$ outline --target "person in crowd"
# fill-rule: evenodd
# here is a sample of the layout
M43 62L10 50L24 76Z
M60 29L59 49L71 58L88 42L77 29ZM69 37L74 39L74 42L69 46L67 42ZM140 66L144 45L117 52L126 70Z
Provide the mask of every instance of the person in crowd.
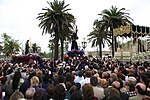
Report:
M74 82L77 83L78 83L83 80L84 80L83 73L82 71L79 71L77 76L75 76Z
M100 87L105 88L109 87L108 86L108 83L106 79L100 79L100 80L99 84L100 82Z
M94 93L92 85L90 83L86 83L82 86L83 100L98 100L98 98L94 96Z
M98 83L98 81L97 77L93 76L90 78L90 84L93 86L94 96L98 98L98 100L102 100L103 99L105 95L104 96L104 92L103 88L97 87Z
M34 95L36 91L35 92L35 88L31 88L33 87L29 88L28 88L25 94L25 96L26 100L33 100Z
M57 84L54 89L54 95L53 99L56 100L64 100L65 98L65 93L66 91L63 85L61 84Z
M53 99L54 95L54 87L55 86L52 85L48 86L46 90L47 90L48 95L48 99Z
M80 80L81 87L86 83L90 83L90 79L92 75L91 71L86 71L85 74L85 79L81 81Z
M41 87L45 89L46 90L48 86L53 85L49 83L49 80L50 78L48 74L45 74L43 77L43 81L41 83Z
M147 81L146 84L147 90L146 95L150 97L150 69L149 71L147 69L147 72L143 73L147 76L147 80L146 78Z
M107 72L105 70L102 74L102 79L104 79L108 80L110 78L110 74Z
M47 94L46 94L44 90L36 90L35 94L34 95L33 100L48 100Z
M128 100L129 98L130 97L126 94L121 92L120 89L120 82L118 81L114 81L112 84L112 85L114 89L115 87L116 91L117 89L120 94L120 96L121 100Z
M64 83L64 79L63 72L64 72L63 68L60 68L57 73L54 74L55 77L53 77L54 86L60 83L60 82L62 79Z
M13 93L14 92L17 90L19 91L21 85L23 84L24 80L22 78L21 74L19 70L18 69L15 73L13 78L11 82L10 83L12 86Z
M36 91L41 90L45 91L46 94L48 92L43 88L40 87L40 82L38 77L37 76L33 76L30 81L31 86L29 86L35 88Z
M10 100L15 100L24 99L24 95L21 93L23 92L15 91L11 96L9 99Z
M43 82L43 74L42 70L37 69L36 74L36 75L39 79L40 82Z
M65 98L70 100L71 96L70 92L70 88L74 85L70 82L67 82L65 83L66 87L66 91Z
M75 83L75 85L77 88L77 92L81 93L82 95L81 88L81 84L79 83Z
M69 92L68 90L65 94L65 99L71 100L71 98L72 94L78 90L77 86L73 85L72 85L69 90Z
M128 76L133 76L134 77L138 76L137 72L137 68L136 70L133 64L132 66L129 67L127 76L130 77Z
M82 94L76 91L74 92L73 92L71 96L71 100L83 100Z
M140 82L146 85L146 87L147 89L149 85L149 81L147 75L144 73L140 75Z
M20 86L20 90L18 91L20 91L25 95L26 90L31 86L30 82L32 77L37 75L36 74L35 72L31 72L28 77L28 78L24 80L24 83Z
M116 81L118 78L116 73L112 73L111 72L110 77L108 80L109 84L112 84L112 82Z
M129 95L129 97L132 97L137 95L137 93L135 91L135 86L137 82L136 78L132 76L130 76L127 81L126 83L126 87L127 91L125 93Z
M118 80L120 83L120 92L123 93L127 91L127 89L125 87L125 81L120 78L118 78Z
M146 86L142 83L137 83L135 87L135 91L137 94L137 95L129 98L129 100L141 100L145 97L146 91Z
M104 90L105 98L104 96L103 100L121 100L119 91L118 90L111 86L110 86Z
M142 66L140 66L137 68L137 72L135 73L137 81L138 82L140 82L140 75L143 74L144 74L145 70L146 69Z
M22 63L18 64L21 66L21 75L24 80L26 80L28 78L27 71L26 65L24 68Z
M65 80L65 82L69 82L73 84L74 84L74 79L72 74L70 73L66 73Z
M4 99L6 100L9 100L10 96L13 94L12 86L11 85L6 83L7 81L7 77L3 76L4 77L1 77L0 81L1 79L1 88L2 92L6 92L5 93Z

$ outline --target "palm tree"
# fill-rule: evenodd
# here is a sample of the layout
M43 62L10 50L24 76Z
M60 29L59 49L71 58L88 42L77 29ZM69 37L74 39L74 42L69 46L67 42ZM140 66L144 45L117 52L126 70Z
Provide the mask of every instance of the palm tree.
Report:
M90 34L87 36L89 37L88 40L90 43L92 40L92 47L97 46L98 44L99 48L99 56L102 57L102 46L104 48L107 42L108 45L112 44L111 43L111 33L110 35L109 31L107 31L103 26L102 28L102 24L101 21L96 20L94 23L95 28L94 26L92 33L91 31Z
M36 53L38 48L37 43L33 43L32 45L33 53Z
M21 45L18 40L11 39L9 40L8 40L4 42L4 46L3 49L6 55L7 56L12 55L14 53L14 49L16 51L19 51L20 47L21 49L20 45Z
M8 35L6 34L8 33L4 33L2 34L3 42L6 41L7 41L12 38Z
M39 25L39 27L43 29L42 35L44 33L46 34L47 33L51 34L52 38L54 36L55 52L54 52L55 57L54 57L56 61L58 58L58 45L59 47L58 43L61 38L61 46L63 46L63 42L66 37L64 36L70 36L70 34L73 28L73 26L75 23L75 19L73 15L67 12L67 11L72 10L67 8L69 5L68 3L66 6L64 0L62 1L54 0L54 2L46 2L49 4L49 8L43 8L42 10L46 11L43 13L39 13L37 19L39 19L41 21Z
M117 48L116 47L115 45L115 51L114 48L114 40L113 29L116 28L120 27L122 25L126 25L131 23L130 19L131 20L134 20L130 17L129 16L130 14L126 12L128 11L124 8L119 9L115 6L111 6L111 8L109 9L104 9L101 14L98 15L102 16L102 20L106 23L104 25L108 27L112 33L112 55L114 58L114 50L115 52ZM115 37L115 41L116 43L116 39Z
M20 47L21 49L20 45L21 45L18 40L12 39L11 36L10 36L5 33L2 34L3 42L2 41L3 46L2 50L6 55L7 56L12 55L14 52L14 50L19 51Z

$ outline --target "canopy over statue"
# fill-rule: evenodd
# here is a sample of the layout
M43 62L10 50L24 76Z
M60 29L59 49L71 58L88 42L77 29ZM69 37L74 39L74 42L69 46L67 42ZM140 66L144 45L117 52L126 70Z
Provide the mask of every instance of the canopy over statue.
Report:
M78 29L77 31L77 27L76 25L76 29L75 33L73 33L71 37L72 41L71 50L78 50L78 45L76 40L78 39L77 33Z

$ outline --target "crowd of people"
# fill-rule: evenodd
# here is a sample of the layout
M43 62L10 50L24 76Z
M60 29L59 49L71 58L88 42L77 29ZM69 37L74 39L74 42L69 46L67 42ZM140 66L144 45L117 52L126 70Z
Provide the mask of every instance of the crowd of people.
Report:
M0 97L4 100L150 100L150 63L140 63L136 62L136 63L127 62L113 61L112 59L106 58L101 59L101 58L77 57L73 57L75 58L70 58L66 61L62 61L44 60L40 63L35 61L28 63L14 63L6 61L1 61L0 66L0 79L1 85L0 92Z

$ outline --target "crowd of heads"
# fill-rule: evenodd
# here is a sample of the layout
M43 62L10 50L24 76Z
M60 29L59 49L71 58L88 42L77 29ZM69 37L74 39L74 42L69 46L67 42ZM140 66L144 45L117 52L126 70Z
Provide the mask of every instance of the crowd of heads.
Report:
M60 61L44 60L41 62L36 62L31 64L21 63L11 63L7 61L1 61L0 66L0 72L1 90L0 88L1 96L5 100L65 100L63 99L72 100L136 100L137 97L140 100L149 100L150 94L150 64L147 62L143 63L135 62L137 63L126 62L114 61L108 58L100 59L102 58L79 57L74 58L70 58L66 61Z

